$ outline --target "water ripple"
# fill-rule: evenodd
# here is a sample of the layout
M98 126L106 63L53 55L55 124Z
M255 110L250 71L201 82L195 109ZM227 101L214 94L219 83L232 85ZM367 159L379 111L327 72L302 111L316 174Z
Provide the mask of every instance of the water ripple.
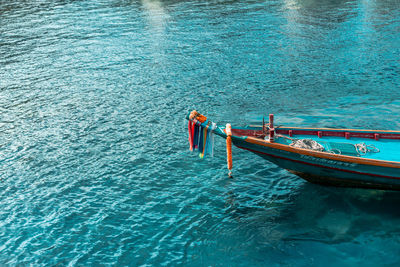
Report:
M222 125L228 122L243 126L250 121L260 121L265 114L276 113L279 123L313 126L393 129L399 126L399 51L398 38L400 7L396 1L314 1L298 0L250 1L100 1L13 1L0 4L0 261L4 265L249 265L322 265L329 261L332 265L393 264L398 262L399 213L396 205L400 200L396 193L367 190L325 188L307 183L252 154L234 148L234 179L227 178L224 141L216 139L215 158L200 160L197 154L188 151L184 116L192 107L202 111Z

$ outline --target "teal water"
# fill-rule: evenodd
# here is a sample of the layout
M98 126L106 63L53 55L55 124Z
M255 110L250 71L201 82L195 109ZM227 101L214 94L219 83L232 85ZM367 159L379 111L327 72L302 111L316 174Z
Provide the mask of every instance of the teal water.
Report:
M264 114L275 113L276 124L330 127L400 129L400 2L396 0L159 1L155 0L129 1L17 1L0 1L0 265L49 265L244 266L397 266L400 262L400 194L396 192L332 188L310 184L246 151L233 148L234 179L227 178L224 142L217 138L215 157L202 160L188 151L185 116L193 107L222 124L229 122L239 126L261 119Z

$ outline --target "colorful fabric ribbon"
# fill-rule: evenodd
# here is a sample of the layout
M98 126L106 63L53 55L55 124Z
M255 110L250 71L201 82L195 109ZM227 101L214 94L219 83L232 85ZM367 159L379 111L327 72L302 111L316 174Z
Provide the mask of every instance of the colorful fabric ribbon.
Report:
M213 157L214 151L214 135L213 133L214 131L217 127L215 123L211 123L211 125L208 130L208 136L207 140L208 140L207 144L207 148L206 150L207 154L208 154L212 157Z
M195 120L193 121L189 121L188 125L189 139L189 144L191 152L196 150L196 149L200 152L199 155L200 158L204 158L207 154L213 157L214 145L214 136L213 132L217 127L215 123L209 122L204 128L201 124L201 122Z
M199 136L198 150L201 154L202 153L204 145L204 134L203 127L200 127Z
M201 159L202 158L203 158L206 152L207 144L207 142L210 142L207 140L208 134L209 125L208 123L206 127L203 127L202 133L203 137L203 148L201 151L199 148L200 153L199 155Z
M195 123L194 122L193 138L193 150L197 148L198 148L199 138L200 126Z
M188 137L190 149L190 151L193 151L193 136L192 131L193 127L193 123L194 122L190 121L188 123Z

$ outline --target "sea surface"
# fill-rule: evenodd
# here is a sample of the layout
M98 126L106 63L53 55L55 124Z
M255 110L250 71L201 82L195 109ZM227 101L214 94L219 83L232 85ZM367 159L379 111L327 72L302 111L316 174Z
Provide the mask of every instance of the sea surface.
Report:
M225 142L216 137L214 157L202 159L189 151L185 117L190 110L196 109L221 125L228 123L239 126L261 121L263 116L274 113L276 124L375 129L400 129L400 0L310 0L176 1L147 0L135 1L58 0L26 1L0 1L0 265L67 266L400 266L400 193L395 192L327 187L310 184L249 152L233 148L233 178L227 178Z

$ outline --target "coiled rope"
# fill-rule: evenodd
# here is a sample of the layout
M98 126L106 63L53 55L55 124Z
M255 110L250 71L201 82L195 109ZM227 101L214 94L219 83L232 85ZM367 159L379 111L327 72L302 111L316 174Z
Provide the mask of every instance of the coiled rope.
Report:
M364 143L359 143L354 145L356 149L360 156L364 155L368 153L377 153L381 151L373 145L368 145Z

